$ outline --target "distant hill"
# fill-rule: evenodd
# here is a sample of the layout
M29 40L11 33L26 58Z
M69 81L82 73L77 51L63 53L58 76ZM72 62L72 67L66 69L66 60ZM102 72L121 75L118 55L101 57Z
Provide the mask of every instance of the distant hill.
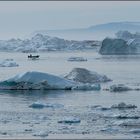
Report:
M85 28L73 29L57 30L42 30L36 31L32 34L42 33L40 34L45 34L53 36L57 36L65 39L80 40L102 40L106 37L114 37L116 32L120 31L121 30L126 30L132 32L140 32L140 22L110 22L112 23L108 23L96 25L89 27Z

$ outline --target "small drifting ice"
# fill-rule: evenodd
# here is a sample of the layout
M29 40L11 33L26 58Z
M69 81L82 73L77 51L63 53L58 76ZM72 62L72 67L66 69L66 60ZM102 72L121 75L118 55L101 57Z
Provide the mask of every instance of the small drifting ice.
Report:
M39 102L35 102L28 107L36 109L49 108L54 108L52 109L57 108L61 108L65 106L61 104L51 104L47 103L47 104Z
M0 82L0 89L3 90L66 90L83 89L81 88L86 89L87 87L87 90L92 88L92 90L100 90L99 87L99 85L94 85L94 86L89 85L81 84L77 82L56 76L51 74L39 72L25 72L27 73L19 74L7 80L3 81Z
M18 67L19 66L16 62L15 63L13 59L6 59L0 62L0 67Z
M38 102L36 102L34 103L29 106L30 108L41 109L45 107L45 104Z
M70 57L70 59L69 57L67 61L79 61L77 62L82 61L87 61L87 59L82 57Z
M101 88L100 84L92 84L94 85L88 84L83 84L76 86L71 89L76 90L100 90Z
M123 84L117 84L119 85L114 85L110 86L110 91L113 92L119 92L132 90L132 89L128 87Z
M33 134L33 136L43 137L47 137L48 135L48 133L44 131L40 131L37 133Z
M135 134L140 134L140 129L133 129L128 132Z
M69 124L76 123L80 123L82 121L78 118L72 117L65 117L65 118L57 122L60 123Z
M116 104L111 106L111 108L116 109L134 109L138 107L136 105L128 104L128 105L123 102L122 102L118 104Z
M100 105L91 106L91 109L98 109L102 111L106 111L116 109L121 109L119 110L124 109L133 109L137 108L137 106L132 104L125 104L124 102L120 102L122 103L112 105L111 107L104 107ZM126 117L128 116L123 116L119 115L119 116L114 116L117 118L118 117L119 120L119 118L122 119L120 118L124 119L127 118L125 119L129 118L133 118L136 119L139 117L137 116L130 116Z
M72 80L76 82L85 83L91 83L89 84L94 83L98 83L111 81L112 80L107 77L108 76L98 74L98 73L91 71L88 70L84 68L74 68L69 74L64 77L67 79Z
M119 116L115 116L115 118L120 119L139 119L140 117L140 116L136 116L124 115L117 115Z

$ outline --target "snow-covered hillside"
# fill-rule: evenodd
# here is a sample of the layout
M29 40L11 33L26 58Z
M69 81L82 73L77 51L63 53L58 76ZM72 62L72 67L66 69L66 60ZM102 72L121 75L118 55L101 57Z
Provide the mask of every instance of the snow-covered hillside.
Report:
M2 40L0 40L0 51L7 51L24 52L42 52L46 51L67 50L73 50L90 49L96 49L96 47L100 45L100 42L98 41L81 41L67 40L55 37L51 37L47 35L37 34L30 39L21 40L21 39Z

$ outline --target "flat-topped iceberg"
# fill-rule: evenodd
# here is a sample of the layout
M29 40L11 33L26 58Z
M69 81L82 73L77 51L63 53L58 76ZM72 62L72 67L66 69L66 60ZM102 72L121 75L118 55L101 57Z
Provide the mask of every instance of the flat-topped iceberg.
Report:
M101 75L96 72L90 71L84 68L74 68L69 74L64 77L70 80L72 80L76 82L85 83L91 83L89 84L94 83L98 83L111 81L111 79L110 79L105 75Z
M41 72L37 72L33 71L31 72L27 72L20 74L17 75L9 79L0 82L0 89L2 90L6 89L4 90L41 90L39 89L46 90L73 90L79 86L81 90L82 86L85 87L85 85L77 82L56 76L51 74ZM100 90L98 85L97 84L97 88L95 84L94 88L91 89L93 90ZM88 90L88 85L87 88ZM89 86L91 86L90 84Z

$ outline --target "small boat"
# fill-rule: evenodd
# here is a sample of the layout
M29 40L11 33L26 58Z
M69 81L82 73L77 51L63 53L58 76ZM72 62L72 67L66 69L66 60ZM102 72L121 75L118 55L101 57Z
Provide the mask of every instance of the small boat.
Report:
M28 55L28 58L35 59L37 59L41 56L37 55L33 55L32 54Z

